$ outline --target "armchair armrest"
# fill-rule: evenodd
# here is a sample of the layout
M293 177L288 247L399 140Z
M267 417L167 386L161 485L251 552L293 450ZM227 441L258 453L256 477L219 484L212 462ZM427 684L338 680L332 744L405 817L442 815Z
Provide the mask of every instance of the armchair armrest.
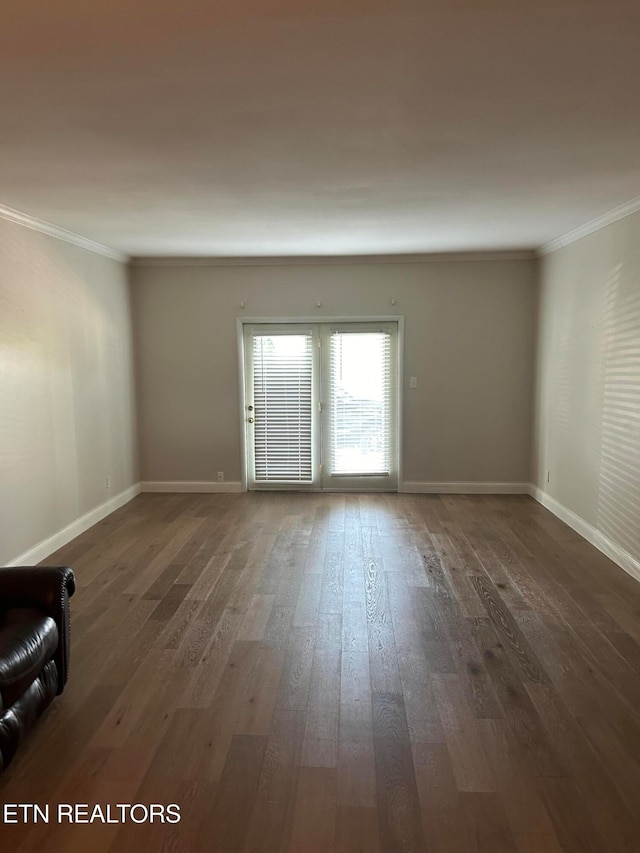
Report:
M0 600L7 602L12 606L38 607L55 619L57 613L64 605L64 595L66 590L69 597L75 592L75 578L71 568L34 566L30 567L0 568Z
M0 568L0 604L5 607L32 607L40 609L55 620L59 636L59 643L54 658L58 672L58 693L62 692L67 679L70 650L70 616L69 599L75 591L75 580L73 572L70 568L56 567L19 567L15 568Z

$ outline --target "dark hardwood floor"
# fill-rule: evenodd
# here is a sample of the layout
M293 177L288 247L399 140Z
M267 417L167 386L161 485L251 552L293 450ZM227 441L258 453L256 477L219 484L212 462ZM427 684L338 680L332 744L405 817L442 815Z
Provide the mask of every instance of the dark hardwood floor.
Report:
M7 851L221 851L327 853L402 851L555 853L614 853L640 850L640 585L528 497L252 493L239 495L141 495L46 561L73 566L79 583L73 606L71 674L68 687L39 723L0 782L2 803L59 804L180 804L179 824L25 824L0 826L0 845Z

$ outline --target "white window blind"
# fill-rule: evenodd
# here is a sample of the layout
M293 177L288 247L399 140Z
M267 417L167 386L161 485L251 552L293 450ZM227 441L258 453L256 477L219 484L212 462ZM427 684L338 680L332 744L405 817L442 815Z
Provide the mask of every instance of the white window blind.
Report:
M391 465L392 431L392 399L391 336L389 331L352 331L332 330L330 336L330 363L329 400L331 424L330 435L330 472L332 476L377 476L389 474Z
M255 480L264 482L277 481L311 482L312 477L312 360L313 356L312 333L278 334L254 333L252 349L253 359L253 402L255 410L254 437Z

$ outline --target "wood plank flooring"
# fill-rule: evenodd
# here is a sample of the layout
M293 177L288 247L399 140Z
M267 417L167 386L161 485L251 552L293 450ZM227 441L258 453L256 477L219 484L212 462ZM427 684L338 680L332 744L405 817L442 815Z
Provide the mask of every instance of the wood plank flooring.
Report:
M178 803L180 823L0 824L2 850L113 853L132 851L207 851L259 853L383 853L387 851L620 853L640 850L640 585L528 497L252 493L237 495L142 495L45 561L74 567L79 588L72 602L72 656L69 686L45 715L0 781L2 803L59 804Z

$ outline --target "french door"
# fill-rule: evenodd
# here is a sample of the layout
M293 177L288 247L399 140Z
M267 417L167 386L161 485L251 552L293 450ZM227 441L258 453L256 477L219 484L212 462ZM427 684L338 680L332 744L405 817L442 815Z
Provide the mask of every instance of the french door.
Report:
M398 481L398 382L398 345L397 322L378 323L262 324L244 326L245 397L244 404L245 444L247 451L247 483L249 489L396 490Z

